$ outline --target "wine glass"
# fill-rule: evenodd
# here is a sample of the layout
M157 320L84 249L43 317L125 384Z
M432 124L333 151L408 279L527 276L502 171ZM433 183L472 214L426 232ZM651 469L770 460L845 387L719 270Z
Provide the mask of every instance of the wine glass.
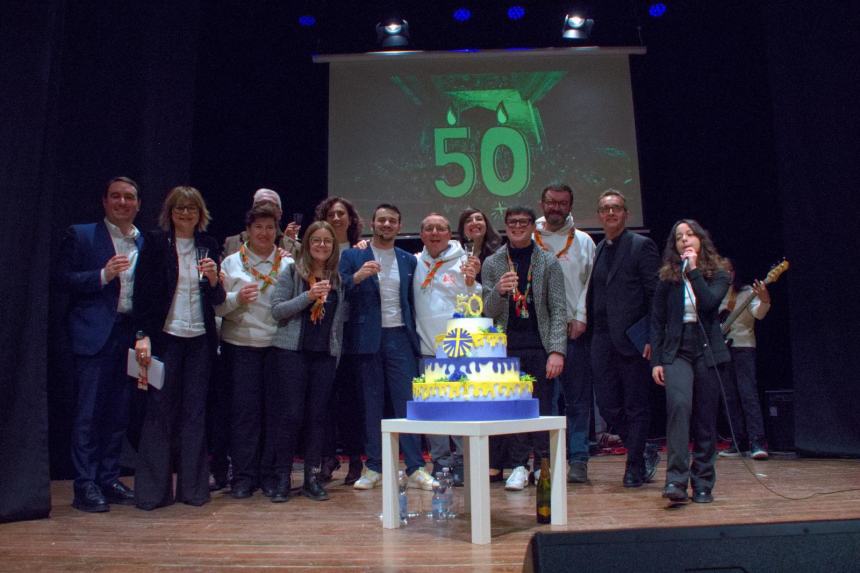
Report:
M200 267L201 261L209 257L209 249L206 247L201 247L197 246L196 249L196 257L197 263L198 281L202 283L205 279L203 272Z

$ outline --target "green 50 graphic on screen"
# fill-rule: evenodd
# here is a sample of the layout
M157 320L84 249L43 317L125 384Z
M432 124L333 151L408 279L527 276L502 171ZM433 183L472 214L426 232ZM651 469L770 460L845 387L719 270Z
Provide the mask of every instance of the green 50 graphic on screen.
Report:
M444 197L455 198L465 196L473 190L479 176L476 164L477 158L483 183L489 193L497 196L506 197L519 193L527 187L530 179L530 155L528 143L523 135L515 129L503 126L491 127L484 132L478 145L474 146L478 150L477 157L463 151L452 150L449 144L459 142L466 144L470 143L470 129L466 127L436 128L434 132L435 166L444 167L452 164L460 167L463 171L462 182L452 185L443 178L436 178L434 182L436 188ZM497 158L504 149L510 154L510 175L503 179L499 173Z

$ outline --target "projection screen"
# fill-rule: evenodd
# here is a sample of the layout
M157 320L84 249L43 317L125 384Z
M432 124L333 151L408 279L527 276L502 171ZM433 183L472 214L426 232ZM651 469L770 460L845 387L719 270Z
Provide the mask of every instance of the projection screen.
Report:
M579 228L599 228L596 212L597 195L610 187L622 191L628 199L629 227L643 226L634 116L628 56L645 51L637 48L574 48L516 51L418 53L317 56L314 61L330 63L328 193L352 199L366 223L363 232L369 233L368 221L375 206L384 202L396 204L403 213L402 234L417 234L421 218L433 211L447 216L455 228L460 213L467 205L486 211L496 229L502 229L504 209L521 204L539 210L540 191L549 183L560 180L575 188L574 216Z

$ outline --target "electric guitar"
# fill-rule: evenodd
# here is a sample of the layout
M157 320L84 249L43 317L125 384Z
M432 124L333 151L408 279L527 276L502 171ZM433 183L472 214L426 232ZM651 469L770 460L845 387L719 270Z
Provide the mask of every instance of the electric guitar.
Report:
M723 336L727 335L733 323L738 317L750 304L757 296L754 292L749 296L740 304L736 305L734 309L721 324L721 331ZM789 267L789 262L784 258L779 264L771 268L762 282L766 285L776 282L779 278Z

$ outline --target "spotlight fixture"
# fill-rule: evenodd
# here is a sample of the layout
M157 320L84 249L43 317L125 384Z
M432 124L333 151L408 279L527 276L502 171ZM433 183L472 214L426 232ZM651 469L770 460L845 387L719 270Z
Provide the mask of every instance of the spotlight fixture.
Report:
M520 20L525 16L526 12L525 8L520 5L513 5L508 8L507 13L508 18L512 21L516 21Z
M594 20L575 13L565 15L562 34L562 38L570 40L577 40L589 38L591 31L594 25Z
M383 49L388 48L400 48L409 45L409 26L407 20L400 18L392 18L387 20L384 24L381 22L376 25L377 39Z
M661 2L651 3L648 9L649 15L654 18L658 18L663 16L666 12L667 8L665 4Z
M299 17L298 22L300 26L307 28L315 26L316 22L315 16L308 14L306 14Z
M461 7L456 9L453 13L453 17L455 21L463 23L469 21L472 15L470 8L465 7Z

